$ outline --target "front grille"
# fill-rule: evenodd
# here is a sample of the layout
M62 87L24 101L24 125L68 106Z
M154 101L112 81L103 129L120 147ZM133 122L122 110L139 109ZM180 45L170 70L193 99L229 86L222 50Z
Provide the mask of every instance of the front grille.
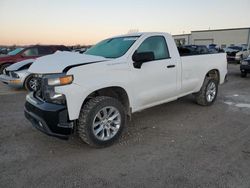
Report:
M227 55L232 57L236 56L236 53L238 52L227 52Z

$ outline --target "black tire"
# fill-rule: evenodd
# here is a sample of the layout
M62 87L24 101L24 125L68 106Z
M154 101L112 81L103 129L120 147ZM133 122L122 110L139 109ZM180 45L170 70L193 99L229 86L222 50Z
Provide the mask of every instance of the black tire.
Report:
M4 64L0 66L0 74L3 74L4 69L11 65L12 64Z
M208 106L212 105L215 101L217 97L218 91L218 81L212 78L206 77L202 86L199 92L195 94L194 94L196 101L196 103L202 106ZM210 101L207 99L207 95L208 85L209 87L211 83L214 83L215 85L215 95L212 101Z
M98 97L91 99L82 107L79 118L77 124L77 130L80 138L86 143L93 147L95 147L100 148L109 146L113 144L120 136L126 124L126 115L124 107L117 99L109 97L103 96L98 96ZM120 114L121 120L120 126L116 134L110 139L105 141L103 140L98 139L95 135L93 129L93 123L94 119L99 111L106 107L114 107L118 110Z
M29 75L25 80L24 84L24 88L28 91L34 91L34 90L31 85L31 81L32 81L37 78L34 77L34 75Z
M247 77L247 73L243 72L241 72L241 77L243 78Z

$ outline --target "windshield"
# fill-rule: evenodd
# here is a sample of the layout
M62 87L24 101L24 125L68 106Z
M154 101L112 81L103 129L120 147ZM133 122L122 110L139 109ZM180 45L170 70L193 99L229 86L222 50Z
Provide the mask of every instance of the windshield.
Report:
M22 51L24 48L18 48L14 50L9 52L8 55L15 55Z
M237 46L228 47L230 48L230 49L242 51L242 47Z
M102 41L91 48L84 53L90 55L101 56L107 58L118 58L124 55L139 37L134 37L136 36L131 37L121 37L109 39Z

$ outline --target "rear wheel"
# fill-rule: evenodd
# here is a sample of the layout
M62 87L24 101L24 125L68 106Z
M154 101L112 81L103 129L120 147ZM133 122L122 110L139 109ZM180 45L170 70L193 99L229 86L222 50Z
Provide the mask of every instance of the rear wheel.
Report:
M212 78L206 77L202 86L202 87L199 92L195 94L195 96L197 104L204 106L209 106L213 104L217 97L218 89L218 82L217 80Z
M0 66L0 74L3 74L4 69L11 65L12 64L4 64Z
M80 137L83 141L92 146L97 147L105 147L110 145L114 143L119 137L126 123L126 115L125 110L123 106L117 99L109 97L103 96L98 96L98 97L91 99L82 107L77 125L77 129Z

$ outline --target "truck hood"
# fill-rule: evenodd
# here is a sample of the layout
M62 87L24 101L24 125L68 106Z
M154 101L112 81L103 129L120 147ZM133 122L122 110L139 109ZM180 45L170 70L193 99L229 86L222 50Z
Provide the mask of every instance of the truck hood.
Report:
M96 62L108 60L108 59L102 57L89 55L76 53L74 52L65 52L57 51L57 52L51 55L41 57L35 60L35 61L30 67L28 71L32 73L43 74L58 73L62 73L64 69L68 68L69 67L81 64L82 65Z
M16 71L23 67L24 66L28 64L30 64L34 62L36 60L34 59L27 59L29 60L24 60L16 63L6 68L7 71Z

